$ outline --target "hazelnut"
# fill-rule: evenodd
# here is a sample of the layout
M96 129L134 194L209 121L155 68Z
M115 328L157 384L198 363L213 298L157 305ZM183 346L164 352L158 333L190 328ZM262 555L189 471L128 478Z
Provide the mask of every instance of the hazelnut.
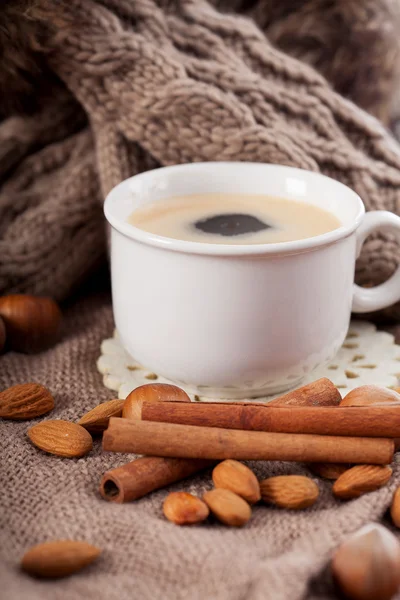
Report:
M27 353L39 352L48 348L56 342L59 336L61 323L61 312L55 301L47 297L39 297L28 295L17 294L0 297L0 315L5 325L8 347L12 350Z
M377 524L371 524L364 527L346 541L335 553L332 560L332 572L340 588L348 598L355 600L390 600L398 591L400 584L400 544L394 535L387 529Z
M130 419L141 419L141 413L143 402L163 402L167 401L182 402L190 402L189 396L179 387L169 384L148 384L137 387L127 396L123 408L122 417Z

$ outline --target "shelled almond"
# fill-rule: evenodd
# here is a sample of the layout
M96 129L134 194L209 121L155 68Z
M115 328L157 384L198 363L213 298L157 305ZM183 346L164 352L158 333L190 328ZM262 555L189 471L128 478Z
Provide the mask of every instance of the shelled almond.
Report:
M100 404L91 410L84 414L77 423L92 433L98 433L104 431L108 426L110 417L117 416L121 416L125 400L114 399L113 400L107 401Z
M224 524L229 526L240 527L246 524L251 517L251 507L244 499L230 490L221 488L216 488L205 493L203 499L216 518Z
M69 458L77 458L86 455L92 448L92 438L88 431L78 424L62 420L48 420L31 427L28 431L28 437L35 446L51 454Z
M82 569L97 559L101 552L99 548L82 541L59 540L39 544L29 549L24 555L21 562L21 568L30 575L43 578L61 578L72 574Z
M397 528L400 528L400 487L398 487L395 492L393 497L391 506L390 511L391 517L394 524Z
M0 417L13 420L26 420L41 416L51 411L54 407L54 398L48 389L43 385L36 383L26 383L13 386L1 392L0 393Z
M251 504L258 502L261 497L259 483L254 473L247 466L240 462L235 460L225 460L217 465L214 469L212 475L213 482L216 488L222 488L230 490L243 498Z
M296 475L283 475L268 478L260 482L261 497L264 502L272 504L281 508L292 509L302 509L310 507L317 501L319 494L319 489L316 483L308 477Z
M183 492L175 492L168 495L163 505L163 511L166 518L174 523L178 525L187 525L202 522L209 516L209 509L206 503L199 498L189 493Z
M335 482L332 489L333 493L337 498L344 499L349 499L358 497L365 493L373 491L380 488L388 482L392 475L392 469L390 466L370 465L356 465L342 474Z

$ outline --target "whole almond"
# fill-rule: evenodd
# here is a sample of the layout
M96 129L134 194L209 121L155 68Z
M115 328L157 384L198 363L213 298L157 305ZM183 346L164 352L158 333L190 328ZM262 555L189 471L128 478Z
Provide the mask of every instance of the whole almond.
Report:
M230 490L222 488L216 488L205 493L203 497L204 502L207 504L212 513L216 516L218 520L227 525L238 527L242 526L248 522L251 517L251 507L244 499Z
M195 524L205 520L209 514L209 508L201 499L189 493L183 492L173 492L168 495L163 504L163 511L166 518L176 524L179 525Z
M390 511L392 519L393 522L396 527L400 528L400 487L398 487L395 492L393 497Z
M332 572L335 579L341 589L347 597L353 600L391 600L398 590L400 585L400 544L392 533L380 525L372 524L364 527L344 543L336 552L332 560Z
M189 396L180 388L174 385L168 384L159 384L146 384L136 388L126 397L123 409L122 416L129 419L141 419L141 411L143 402L165 402L169 401L180 402L191 402Z
M340 403L340 407L349 406L365 406L375 404L383 404L387 403L400 402L400 394L394 390L387 388L374 385L364 385L352 390L344 397Z
M259 501L261 497L259 483L255 475L252 470L242 463L236 460L228 459L218 464L214 469L212 475L213 482L216 488L222 488L230 490L243 498L251 504Z
M94 561L101 553L100 549L85 542L81 541L59 540L36 545L26 552L22 559L21 564L22 569L31 575L46 578L57 578L70 575L80 570Z
M92 438L88 431L78 424L62 420L51 420L44 421L32 427L28 431L28 436L32 443L40 449L53 454L64 457L81 457L87 454L92 448Z
M36 383L26 383L13 386L5 390L0 393L0 417L15 420L28 420L46 414L54 408L54 398L48 389L43 385Z
M365 493L373 491L385 485L389 480L392 474L392 470L390 466L371 465L356 465L341 475L335 482L332 489L333 493L337 498L344 499L349 499L358 497Z
M353 466L349 464L339 463L310 463L306 466L315 474L323 478L331 480L335 480L346 471Z
M264 502L270 503L282 508L293 509L302 509L310 507L317 501L319 494L319 489L316 483L311 479L305 476L292 475L273 476L260 482L261 497Z
M114 399L113 400L107 401L100 404L85 414L77 423L89 431L94 433L101 432L107 429L110 417L121 417L125 400Z

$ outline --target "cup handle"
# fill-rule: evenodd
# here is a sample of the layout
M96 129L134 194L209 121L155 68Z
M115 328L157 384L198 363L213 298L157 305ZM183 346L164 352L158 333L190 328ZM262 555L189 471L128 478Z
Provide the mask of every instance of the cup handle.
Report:
M390 306L400 300L400 265L395 272L387 281L380 285L373 288L362 288L354 283L354 289L352 309L353 312L364 313L378 310ZM364 215L364 219L357 231L357 257L360 255L361 249L365 240L369 235L377 230L382 233L389 233L394 234L400 237L400 217L388 211L372 211Z

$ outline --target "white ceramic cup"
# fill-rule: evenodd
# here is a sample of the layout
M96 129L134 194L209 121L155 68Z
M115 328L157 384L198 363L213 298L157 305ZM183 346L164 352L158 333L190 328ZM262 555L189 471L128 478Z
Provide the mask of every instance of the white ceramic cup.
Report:
M294 168L267 164L210 162L180 165L148 171L124 181L112 190L105 201L105 215L111 226L111 261L113 308L116 327L124 347L135 360L158 374L205 396L240 398L276 393L295 386L316 367L332 359L342 344L347 332L351 312L369 312L388 306L400 299L400 269L385 283L375 288L363 289L354 284L355 261L367 236L376 231L400 234L400 218L388 212L380 211L365 213L363 203L356 193L344 185L320 174ZM175 240L145 232L128 223L127 218L138 206L174 196L216 192L243 194L266 194L304 202L324 208L337 216L341 223L339 229L311 238L281 243L252 245L222 245Z

